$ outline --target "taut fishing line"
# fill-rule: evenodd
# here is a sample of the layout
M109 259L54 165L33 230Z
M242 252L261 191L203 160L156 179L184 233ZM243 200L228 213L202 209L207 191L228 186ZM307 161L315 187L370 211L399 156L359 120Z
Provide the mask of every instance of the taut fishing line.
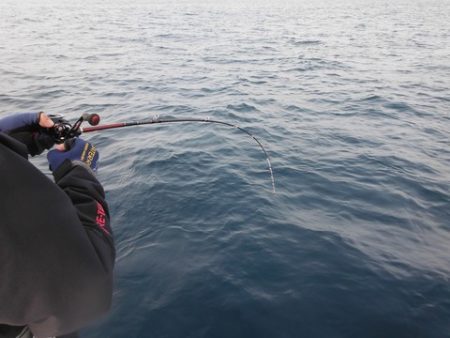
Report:
M248 130L233 124L227 122L205 118L164 119L160 119L157 117L151 119L98 125L100 121L100 116L97 114L84 114L72 125L61 116L52 115L50 116L54 122L53 132L55 137L56 143L63 143L70 138L77 137L82 133L86 133L104 130L143 125L173 123L187 123L191 122L206 123L211 123L223 125L235 128L251 137L259 146L265 155L271 180L272 187L272 191L276 193L275 183L271 161L268 153L261 142L252 134ZM86 120L92 127L81 128L81 124Z

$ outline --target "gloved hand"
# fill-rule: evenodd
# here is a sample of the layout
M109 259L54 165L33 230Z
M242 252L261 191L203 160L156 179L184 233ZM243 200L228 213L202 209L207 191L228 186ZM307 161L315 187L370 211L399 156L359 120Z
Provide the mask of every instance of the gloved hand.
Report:
M32 157L41 153L46 149L50 149L54 144L54 140L48 129L53 127L54 123L45 113L41 112L39 113L22 113L8 116L4 118L0 119L0 132L6 133L21 142L27 146L28 152Z
M90 167L95 173L97 170L97 163L99 158L99 154L95 147L91 144L87 142L80 138L76 138L70 140L64 144L65 149L59 149L51 150L47 155L50 170L54 172L67 160L69 160L75 164L79 162Z

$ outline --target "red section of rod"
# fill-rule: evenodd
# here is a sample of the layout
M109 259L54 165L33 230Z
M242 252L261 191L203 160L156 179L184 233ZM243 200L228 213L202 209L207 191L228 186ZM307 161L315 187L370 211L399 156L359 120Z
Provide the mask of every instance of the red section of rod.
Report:
M90 132L107 129L111 129L124 127L128 124L126 123L111 123L113 124L108 124L96 126L88 127L82 129L83 133Z

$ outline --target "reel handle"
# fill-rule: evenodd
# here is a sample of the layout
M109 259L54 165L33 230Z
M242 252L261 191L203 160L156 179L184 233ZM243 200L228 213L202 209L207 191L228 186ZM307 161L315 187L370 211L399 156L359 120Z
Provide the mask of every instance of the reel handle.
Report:
M81 128L81 124L86 121L92 126L98 125L100 121L100 116L97 114L89 114L85 113L72 125L61 115L49 115L53 122L54 122L54 126L50 129L55 139L55 143L60 144L64 143L67 140L79 136L82 132Z
M91 126L95 126L99 124L100 120L100 116L97 114L88 114L86 113L82 115L83 121L87 121Z

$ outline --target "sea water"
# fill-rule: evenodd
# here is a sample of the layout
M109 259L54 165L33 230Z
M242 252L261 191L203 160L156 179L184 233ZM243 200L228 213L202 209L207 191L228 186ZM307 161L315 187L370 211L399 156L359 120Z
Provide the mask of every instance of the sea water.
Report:
M109 203L117 251L113 304L109 315L81 332L85 338L180 337L236 338L329 337L450 337L450 2L446 0L341 0L299 1L203 0L20 1L3 0L0 5L0 115L23 111L62 113L73 122L82 113L100 113L104 123L151 118L210 118L236 124L254 134L266 148L272 160L277 192L273 193L265 156L253 139L238 130L221 125L186 123L120 129L84 135L100 152L98 179L103 183ZM48 174L44 155L31 161Z

